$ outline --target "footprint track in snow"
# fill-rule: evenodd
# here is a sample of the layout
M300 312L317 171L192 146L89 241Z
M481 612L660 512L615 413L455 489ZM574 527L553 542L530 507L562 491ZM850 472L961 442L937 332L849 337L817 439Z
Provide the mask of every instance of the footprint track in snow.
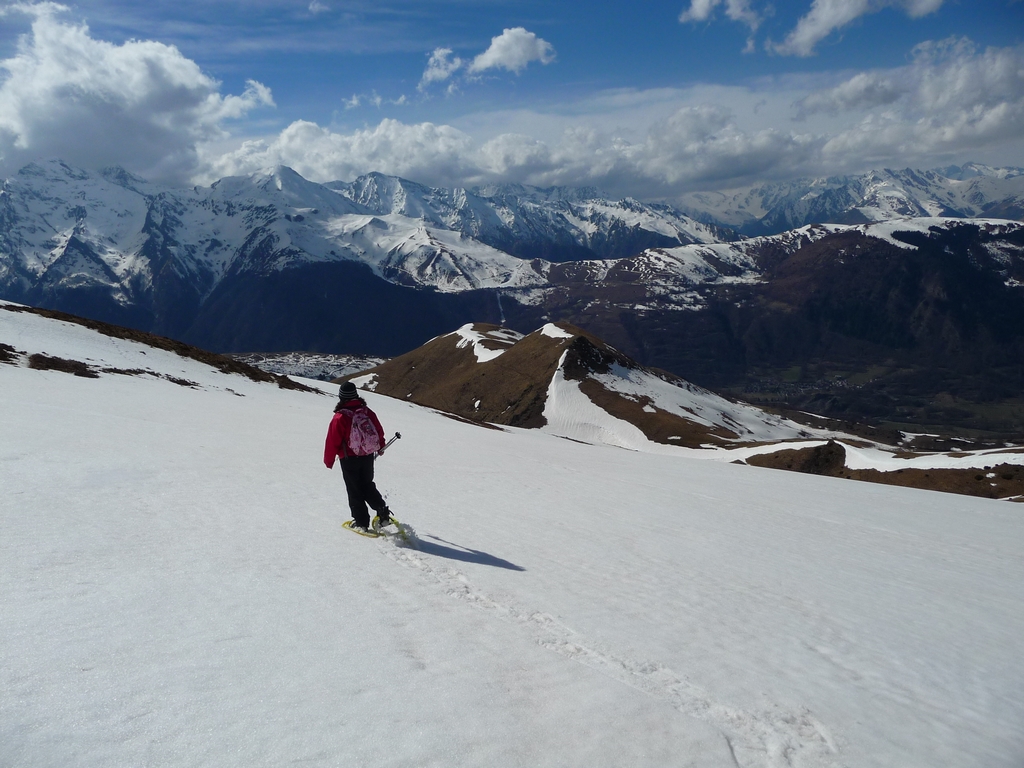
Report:
M662 664L629 658L599 647L549 614L521 607L508 600L497 600L472 585L464 573L454 568L434 565L429 557L415 551L415 533L411 531L411 546L389 539L379 541L380 552L400 564L418 571L452 597L521 627L541 646L566 658L596 670L621 683L669 703L679 712L712 725L722 732L737 768L837 768L841 765L835 740L827 728L808 710L790 713L775 705L759 712L746 711L717 702L709 693Z

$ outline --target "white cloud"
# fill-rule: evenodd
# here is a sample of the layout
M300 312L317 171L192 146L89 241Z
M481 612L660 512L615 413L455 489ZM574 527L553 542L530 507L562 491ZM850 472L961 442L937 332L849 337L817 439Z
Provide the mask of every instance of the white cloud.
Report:
M329 11L330 7L319 0L311 0L308 7L309 12L315 15Z
M706 21L711 18L715 9L724 2L727 17L734 21L744 23L753 31L759 27L762 20L760 15L751 9L749 0L692 0L690 8L682 12L679 17L681 23Z
M417 89L423 91L432 83L445 81L463 66L462 59L454 55L451 48L436 48L430 56L427 65Z
M816 141L769 130L746 133L736 127L727 111L712 107L684 108L652 127L644 140L635 144L590 128L572 127L551 143L524 134L504 133L482 143L453 127L428 123L409 125L387 118L377 126L344 135L305 121L296 122L271 141L248 141L235 152L210 159L205 179L252 172L279 164L289 165L308 178L320 181L352 178L373 171L402 176L430 184L460 187L507 180L539 186L564 185L596 185L618 193L640 196L669 196L701 185L757 179L762 174L794 169L805 163L808 147Z
M555 60L555 50L551 44L522 27L504 29L502 34L493 38L487 50L475 57L469 67L470 73L479 73L490 69L501 68L519 74L532 62L538 61L545 65Z
M937 11L943 4L945 0L813 0L811 7L799 20L782 44L767 44L770 50L785 55L811 56L814 52L815 46L831 34L865 15L878 12L888 7L899 8L915 19ZM726 17L746 25L752 33L757 32L765 17L772 14L772 5L766 2L764 12L759 12L751 7L751 0L691 0L689 8L682 11L679 17L681 23L705 22L711 20L720 6L724 6ZM753 33L748 39L744 53L751 53L756 49Z
M872 108L893 103L900 99L906 92L906 84L893 78L889 72L859 73L836 87L810 94L798 103L798 113L801 118L817 113L837 114L846 111Z
M0 69L5 75L0 83L0 165L10 171L37 157L56 156L85 167L122 164L151 178L185 180L196 170L198 144L226 137L223 122L242 117L256 107L274 105L270 89L252 80L241 95L220 95L219 84L172 46L150 41L129 41L119 46L91 38L87 26L65 23L59 18L68 9L54 3L10 5L0 9L0 17L23 13L31 17L31 30L20 38L14 55L0 62Z
M408 125L392 119L384 119L378 126L343 135L308 121L296 121L271 140L246 141L237 151L208 158L205 179L210 180L223 176L247 173L280 164L291 167L307 178L319 181L350 179L373 170L441 184L455 184L476 178L481 171L473 164L474 146L469 136L449 126L426 123Z
M353 94L351 98L342 100L342 104L346 110L354 109L361 106L365 103L379 109L386 104L396 106L401 106L408 103L407 97L403 94L396 98L386 99L373 90L368 94Z
M439 47L432 52L417 88L421 92L426 91L430 85L450 80L461 69L469 75L449 83L445 91L449 96L459 92L458 80L475 80L474 76L491 69L503 69L519 74L531 63L537 61L547 65L555 60L555 51L552 45L524 28L519 27L504 30L502 34L492 38L489 48L468 62L455 55L451 48Z
M930 166L973 159L985 152L1008 151L1006 162L1024 163L1024 47L977 49L967 40L955 39L918 45L907 66L845 75L811 74L769 78L747 85L608 91L541 111L522 108L462 115L456 125L390 120L345 132L298 119L278 134L230 145L226 125L274 101L268 88L252 81L241 95L223 95L218 84L172 46L135 40L118 46L92 38L87 27L63 22L61 5L5 6L0 17L28 13L32 25L9 58L0 62L0 163L8 171L38 157L59 156L84 168L118 164L155 179L204 181L284 163L314 180L348 179L375 170L438 185L472 185L504 180L539 185L592 185L639 197L672 197L688 191L790 177L860 171L883 164ZM493 44L490 67L516 68L555 56L537 37L515 56ZM438 49L431 57L440 69L436 81L452 89L466 82L441 67L463 74L469 68L448 49ZM404 96L387 100L374 92L343 101L346 107L408 103ZM902 5L909 12L925 12L938 1L912 3Z
M833 32L844 27L864 15L877 12L887 7L901 8L913 18L924 16L939 9L945 0L814 0L810 11L798 21L796 28L790 33L782 44L772 46L775 52L786 55L811 56L814 52L815 46Z
M908 66L891 71L861 74L832 89L812 94L801 103L804 113L868 110L854 126L831 137L824 150L829 157L853 152L859 157L900 156L908 160L984 147L1021 138L1024 133L1024 48L989 48L979 54L968 39L952 39L926 43L915 48L913 62Z
M686 90L614 91L543 113L519 110L472 116L461 121L469 130L429 123L407 124L392 119L349 134L298 121L277 137L250 143L224 157L211 157L206 177L249 172L281 162L316 180L350 179L373 170L405 176L427 184L468 186L504 180L535 185L592 185L641 198L674 197L695 189L724 188L759 181L863 171L881 165L935 165L972 159L981 151L1008 149L1024 158L1024 48L975 50L968 40L952 40L918 46L906 67L855 74L825 89L806 87L820 76L796 76L752 86L696 86Z

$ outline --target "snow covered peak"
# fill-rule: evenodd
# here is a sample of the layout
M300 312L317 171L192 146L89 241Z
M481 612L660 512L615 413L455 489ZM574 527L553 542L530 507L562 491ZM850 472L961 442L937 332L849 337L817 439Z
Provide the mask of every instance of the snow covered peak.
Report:
M748 235L773 234L811 223L856 223L917 216L972 217L988 215L1001 204L1024 195L1024 168L996 168L970 163L965 165L932 170L892 169L875 170L859 175L797 180L790 182L763 184L726 191L689 193L679 200L682 208L696 217L736 228Z
M100 175L109 182L143 194L140 190L151 185L148 181L131 173L119 166L112 166L100 170Z
M319 209L335 214L365 214L369 212L365 207L356 204L322 185L308 180L287 166L277 167L245 176L229 177L216 181L208 188L210 196L223 200L229 200L241 204L253 203L261 205L275 205L282 209L292 209L298 211L309 211Z
M1024 175L1024 168L1012 167L994 167L978 163L969 162L961 166L954 165L936 170L947 178L964 181L980 177L986 177L1000 179L1011 179Z
M30 163L20 169L16 175L19 177L45 180L55 182L78 181L85 181L91 178L90 172L70 165L57 158L51 158L46 160Z
M464 233L487 244L525 258L544 257L554 261L574 260L587 257L608 257L631 255L653 245L669 246L689 242L719 242L722 234L665 205L647 204L630 199L615 201L591 188L534 188L516 184L504 184L470 190L459 188L431 188L397 177L375 173L360 177L353 182L332 182L329 187L380 215L398 214Z

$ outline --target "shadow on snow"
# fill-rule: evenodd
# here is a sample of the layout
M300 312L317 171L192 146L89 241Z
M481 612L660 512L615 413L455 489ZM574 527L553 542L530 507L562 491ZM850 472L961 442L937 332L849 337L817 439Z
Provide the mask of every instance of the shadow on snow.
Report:
M517 571L525 571L526 569L503 559L484 552L463 547L435 536L430 535L426 537L440 543L429 542L422 538L418 539L417 549L422 553L455 560Z

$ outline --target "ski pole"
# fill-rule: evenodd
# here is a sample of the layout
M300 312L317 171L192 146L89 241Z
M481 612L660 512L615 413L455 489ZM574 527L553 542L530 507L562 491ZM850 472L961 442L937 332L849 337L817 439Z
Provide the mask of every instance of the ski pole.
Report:
M401 434L398 432L396 432L394 437L386 443L380 452L382 452L385 450L397 440L401 438Z

